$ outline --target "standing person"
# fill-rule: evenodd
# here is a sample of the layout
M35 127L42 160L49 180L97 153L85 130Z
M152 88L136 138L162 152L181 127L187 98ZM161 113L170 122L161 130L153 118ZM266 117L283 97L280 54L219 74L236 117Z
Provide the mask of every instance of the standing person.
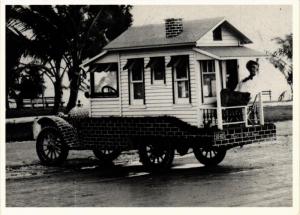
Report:
M235 87L235 91L243 92L247 92L250 93L251 100L254 100L256 95L260 92L260 88L259 84L257 80L257 74L259 71L259 64L255 61L251 60L247 62L246 67L249 72L249 76L245 78L240 82L238 84L236 88Z

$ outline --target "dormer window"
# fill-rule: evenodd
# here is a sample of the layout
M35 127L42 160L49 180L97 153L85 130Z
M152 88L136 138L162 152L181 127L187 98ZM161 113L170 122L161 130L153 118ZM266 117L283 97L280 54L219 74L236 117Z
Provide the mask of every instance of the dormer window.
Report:
M222 30L220 26L216 28L213 32L213 40L216 41L221 41L222 39Z

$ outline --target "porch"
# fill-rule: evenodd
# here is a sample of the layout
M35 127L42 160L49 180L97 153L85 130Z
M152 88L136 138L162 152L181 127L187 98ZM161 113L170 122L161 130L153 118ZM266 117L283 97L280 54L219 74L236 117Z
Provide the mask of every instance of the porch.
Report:
M242 62L244 63L250 59L258 61L259 58L265 56L264 54L245 47L198 47L193 50L196 51L196 59L199 64L199 75L200 73L199 81L201 88L201 102L199 106L198 114L199 126L202 127L217 127L220 131L225 127L229 127L235 125L240 125L244 127L251 127L265 124L264 119L264 115L262 93L258 91L257 95L252 95L252 101L246 105L228 106L222 106L221 97L221 89L227 89L234 91L238 83L243 80L243 75L245 79L245 71L248 72Z
M247 127L251 127L259 125L265 125L264 118L264 114L262 97L261 93L259 93L256 100L248 105L242 106L234 106L224 107L220 105L215 107L211 106L200 106L199 111L200 127L211 127L216 126L218 129L223 130L223 127L234 125L239 125Z

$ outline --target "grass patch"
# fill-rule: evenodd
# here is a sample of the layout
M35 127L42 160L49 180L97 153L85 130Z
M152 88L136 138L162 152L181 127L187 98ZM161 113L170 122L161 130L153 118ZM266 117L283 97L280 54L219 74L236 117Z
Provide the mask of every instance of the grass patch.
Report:
M270 106L264 107L264 113L265 121L268 122L274 122L279 121L292 120L293 118L293 109L292 105L288 105L290 106Z

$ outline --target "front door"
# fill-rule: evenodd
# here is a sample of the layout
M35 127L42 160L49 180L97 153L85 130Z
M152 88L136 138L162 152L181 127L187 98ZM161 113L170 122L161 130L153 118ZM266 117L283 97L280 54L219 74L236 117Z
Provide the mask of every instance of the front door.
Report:
M226 60L226 88L231 89L229 90L234 90L236 87L238 83L238 67L237 60Z

